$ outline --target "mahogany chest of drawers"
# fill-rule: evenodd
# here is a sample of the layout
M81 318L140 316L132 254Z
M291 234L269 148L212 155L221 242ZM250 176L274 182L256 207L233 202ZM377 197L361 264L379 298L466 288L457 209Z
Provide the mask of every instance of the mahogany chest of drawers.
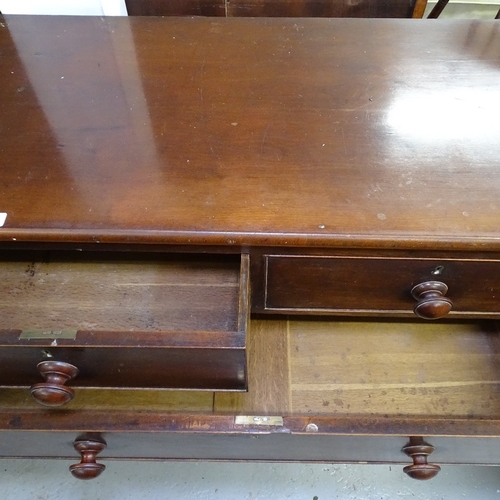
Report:
M402 463L411 477L430 478L440 470L436 463L500 464L500 350L496 321L500 316L499 90L500 37L495 22L430 22L413 20L271 19L55 18L3 17L0 30L0 277L0 457L83 458L70 469L76 477L93 478L104 470L98 458L257 460Z

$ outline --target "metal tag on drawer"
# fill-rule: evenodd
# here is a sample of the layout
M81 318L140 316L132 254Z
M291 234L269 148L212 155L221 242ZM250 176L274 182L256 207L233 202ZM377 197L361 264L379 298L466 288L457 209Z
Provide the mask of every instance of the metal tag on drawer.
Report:
M235 425L250 426L283 426L283 417L277 416L235 416Z
M37 330L23 330L20 335L18 339L67 339L74 340L76 339L77 331L76 329L54 330Z

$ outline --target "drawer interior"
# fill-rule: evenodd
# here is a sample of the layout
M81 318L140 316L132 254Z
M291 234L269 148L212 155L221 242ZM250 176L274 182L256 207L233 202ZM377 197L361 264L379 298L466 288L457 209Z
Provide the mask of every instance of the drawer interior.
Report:
M432 418L497 418L500 414L500 343L496 323L486 321L472 322L431 323L419 321L309 321L292 320L252 322L252 333L250 342L249 393L232 398L222 395L216 399L220 411L236 411L290 415L374 416L391 417L406 416ZM266 347L259 347L259 343L266 344L272 333L274 337L265 362ZM261 354L255 354L252 349L262 349Z
M42 379L36 368L39 362L51 360L74 364L80 372L70 384L76 387L152 388L220 390L244 390L246 386L246 332L248 313L248 257L218 255L194 256L163 253L95 252L63 252L25 253L3 252L0 261L0 367L0 386L28 386Z
M142 253L138 254L118 253L52 252L41 254L4 254L0 264L0 308L2 315L0 326L2 330L54 331L63 330L92 331L184 331L193 330L236 331L238 326L239 277L240 257L194 257L178 255Z
M497 332L492 324L484 323L423 324L419 322L365 323L305 323L297 322L290 325L289 339L291 404L293 410L302 413L346 413L376 415L491 417L500 416L500 345ZM315 338L314 346L307 339L307 331L312 331Z
M142 391L82 390L72 403L71 410L103 411L147 410L172 414L186 413L209 417L216 415L266 415L353 418L373 418L386 420L390 430L390 422L402 419L462 419L473 424L474 419L496 420L500 414L500 343L496 326L493 322L424 323L416 321L379 321L267 320L254 319L248 334L248 366L249 390L245 393L222 393ZM25 393L13 390L2 390L0 398L9 408L30 409L37 407Z

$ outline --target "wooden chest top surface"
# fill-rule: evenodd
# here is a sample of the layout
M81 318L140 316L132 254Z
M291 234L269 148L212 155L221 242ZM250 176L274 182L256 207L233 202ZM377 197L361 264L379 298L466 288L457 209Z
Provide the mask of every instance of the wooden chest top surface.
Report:
M9 16L2 19L0 30L0 212L7 213L0 240L178 244L327 246L473 249L500 250L500 27L496 22L347 19L90 18Z

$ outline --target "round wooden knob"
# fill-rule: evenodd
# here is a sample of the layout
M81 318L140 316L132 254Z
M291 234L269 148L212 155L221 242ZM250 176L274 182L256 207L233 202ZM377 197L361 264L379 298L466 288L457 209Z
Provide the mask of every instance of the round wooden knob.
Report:
M414 479L421 480L427 480L436 476L441 469L438 465L428 463L428 457L435 449L433 446L426 443L421 439L417 441L410 440L410 443L403 448L403 452L413 459L413 464L408 466L404 467L403 471L409 476Z
M63 405L74 399L74 391L65 385L66 382L74 378L78 375L78 369L74 366L68 363L55 361L43 361L37 365L38 370L44 378L46 382L33 385L30 389L30 393L35 400L42 405L54 407Z
M451 311L453 304L451 300L445 296L448 290L447 284L437 281L428 281L416 285L411 291L413 297L418 301L414 308L414 312L418 317L429 320L436 319L443 317Z
M105 469L105 465L96 462L96 458L99 453L106 448L106 444L104 440L95 438L91 439L80 438L75 440L74 447L82 456L80 463L71 465L69 469L72 475L76 478L84 480L94 479L100 475Z

